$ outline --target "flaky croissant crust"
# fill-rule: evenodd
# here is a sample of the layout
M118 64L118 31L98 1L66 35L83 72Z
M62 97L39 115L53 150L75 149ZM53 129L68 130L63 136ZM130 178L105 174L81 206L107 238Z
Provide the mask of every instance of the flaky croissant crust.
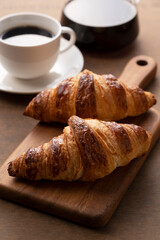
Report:
M93 181L99 178L102 178L112 172L115 168L126 165L133 159L146 153L150 146L152 136L141 127L131 124L119 124L115 122L107 122L94 119L83 119L73 115L69 120L69 126L65 127L63 133L59 136L54 138L49 142L35 148L31 148L9 164L8 171L11 176L20 177L35 180L43 179L72 181L76 180L89 181Z
M55 121L62 122L67 122L69 118L74 115L79 116L83 118L96 118L107 121L114 121L122 119L128 116L137 116L147 111L150 107L156 103L154 95L150 92L146 92L139 88L130 88L110 74L108 75L99 75L92 72L88 70L85 70L76 76L70 78L63 81L54 89L48 89L41 92L32 100L26 108L24 114L33 118L47 122Z

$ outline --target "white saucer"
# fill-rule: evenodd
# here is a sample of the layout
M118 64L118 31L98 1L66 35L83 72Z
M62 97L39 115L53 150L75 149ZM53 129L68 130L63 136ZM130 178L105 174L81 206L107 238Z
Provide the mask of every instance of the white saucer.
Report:
M7 72L3 67L0 63L0 90L7 92L21 94L32 94L37 93L45 89L50 88L55 88L58 83L67 78L76 75L82 70L84 62L83 56L79 49L74 45L69 50L65 52L60 54L58 58L56 63L50 71L49 73L41 77L34 79L24 80L26 79L19 79L14 77L7 73ZM61 44L64 45L68 43L68 41L63 38L61 40Z

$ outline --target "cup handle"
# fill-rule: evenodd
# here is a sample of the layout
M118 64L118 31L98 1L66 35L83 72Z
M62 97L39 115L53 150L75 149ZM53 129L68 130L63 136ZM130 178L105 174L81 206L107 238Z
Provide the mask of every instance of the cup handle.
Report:
M72 47L70 46L73 46L76 40L76 35L74 31L70 28L68 27L62 26L62 33L60 34L62 34L66 33L70 35L70 38L68 42L67 46L63 47L60 47L60 53L62 53L66 51L70 48Z

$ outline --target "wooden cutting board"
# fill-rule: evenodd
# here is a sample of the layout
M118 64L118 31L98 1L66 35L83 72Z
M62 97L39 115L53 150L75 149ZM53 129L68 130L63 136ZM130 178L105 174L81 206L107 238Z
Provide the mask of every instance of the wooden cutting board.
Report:
M30 147L38 145L50 140L53 137L58 135L62 132L64 125L56 123L51 124L39 123L32 131L22 142L9 157L0 169L0 195L1 197L30 207L36 209L74 221L87 226L95 227L104 226L109 220L120 202L120 201L135 177L145 160L147 155L134 160L129 164L127 166L116 169L112 174L104 178L91 183L79 182L53 182L44 180L42 181L31 181L13 178L9 176L7 170L8 162L16 158ZM156 71L156 63L152 58L145 56L139 56L132 59L125 68L120 77L121 80L127 83L131 86L139 86L144 87L154 78ZM153 139L150 151L160 135L160 116L158 111L153 109L138 117L125 119L123 122L135 123L142 126L152 134Z

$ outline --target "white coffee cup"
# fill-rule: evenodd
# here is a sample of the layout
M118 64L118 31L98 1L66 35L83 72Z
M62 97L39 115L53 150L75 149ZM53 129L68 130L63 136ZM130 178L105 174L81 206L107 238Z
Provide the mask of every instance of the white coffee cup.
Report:
M1 63L6 70L11 74L16 77L24 79L29 79L38 77L43 75L47 73L52 68L55 63L57 59L59 54L67 50L75 43L76 37L74 32L71 28L67 27L63 27L57 20L52 17L43 14L30 12L25 12L21 13L11 14L0 19L0 35L2 36L4 32L17 27L24 26L35 26L39 28L45 29L50 32L54 33L54 37L49 39L47 42L34 45L24 46L21 43L20 45L9 42L4 39L0 38L0 59ZM62 33L66 33L70 35L70 39L67 46L62 49L60 45L60 39Z

